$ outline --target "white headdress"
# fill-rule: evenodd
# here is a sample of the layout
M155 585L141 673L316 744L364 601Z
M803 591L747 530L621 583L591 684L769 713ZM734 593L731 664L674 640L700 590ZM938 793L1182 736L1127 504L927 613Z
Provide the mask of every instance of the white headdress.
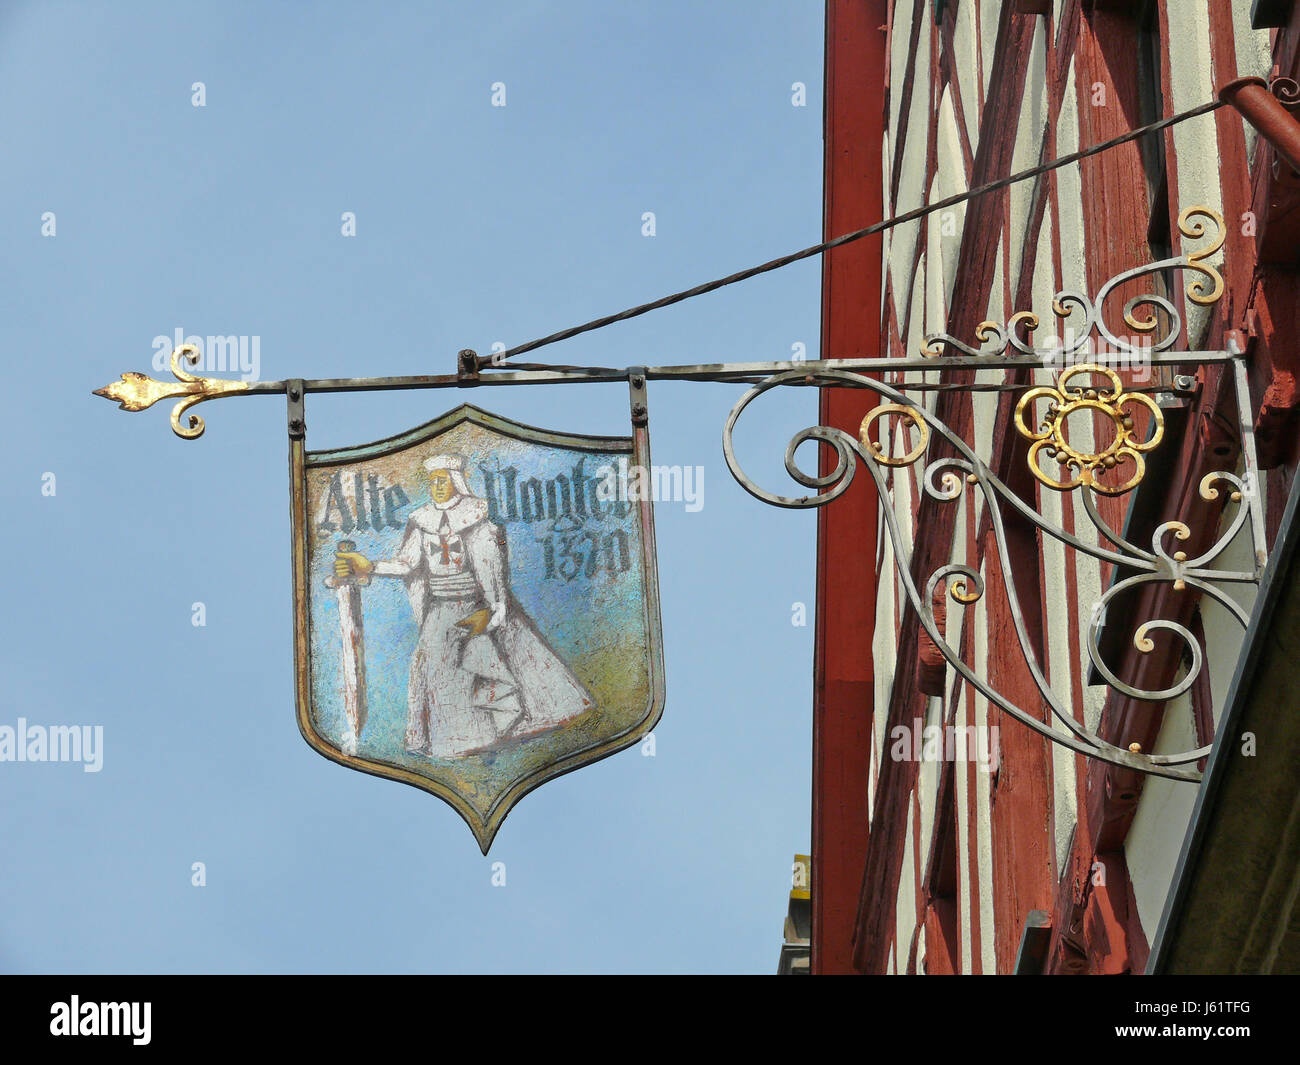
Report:
M424 461L423 466L430 473L437 470L447 470L454 485L459 495L468 497L472 494L468 487L463 474L464 459L460 454L442 454L430 457Z

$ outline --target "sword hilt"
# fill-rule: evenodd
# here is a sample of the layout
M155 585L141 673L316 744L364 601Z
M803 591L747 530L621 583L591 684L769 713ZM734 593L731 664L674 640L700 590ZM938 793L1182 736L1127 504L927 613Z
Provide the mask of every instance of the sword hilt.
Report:
M324 582L327 587L336 588L342 586L353 585L359 587L369 586L370 577L354 575L340 578L331 574L326 577ZM356 552L356 543L351 540L340 540L336 547L336 555Z

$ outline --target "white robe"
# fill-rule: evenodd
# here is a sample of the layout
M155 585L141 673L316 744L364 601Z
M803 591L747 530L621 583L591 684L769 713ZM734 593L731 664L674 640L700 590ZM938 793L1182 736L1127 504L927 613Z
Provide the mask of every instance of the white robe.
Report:
M555 727L595 706L595 700L546 642L510 591L504 531L487 519L487 502L475 496L458 495L446 505L428 504L411 512L397 558L375 563L375 575L403 578L420 633L409 671L406 750L436 758L455 757ZM503 603L506 611L498 627L474 637L457 624L480 609L496 610Z

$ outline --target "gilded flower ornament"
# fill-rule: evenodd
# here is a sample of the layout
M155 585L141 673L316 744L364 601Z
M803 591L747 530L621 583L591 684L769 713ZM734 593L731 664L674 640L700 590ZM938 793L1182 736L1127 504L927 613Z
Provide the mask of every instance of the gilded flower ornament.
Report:
M1146 469L1143 454L1155 448L1163 438L1164 424L1162 412L1148 394L1125 391L1117 372L1093 363L1069 368L1059 376L1055 387L1035 387L1023 393L1015 409L1016 430L1031 442L1027 461L1035 478L1048 487L1065 493L1083 485L1102 495L1118 496L1127 492L1141 482ZM1109 418L1114 427L1114 438L1100 451L1086 452L1071 446L1067 438L1066 423L1071 415L1081 411L1099 413ZM1151 414L1153 430L1145 441L1135 437L1134 407L1143 407ZM1118 485L1101 479L1110 471L1132 465L1132 473ZM1047 399L1047 409L1037 427L1029 423L1039 399ZM1061 468L1055 478L1040 465L1043 457L1054 458ZM1099 387L1090 380L1095 375L1105 376L1110 387Z

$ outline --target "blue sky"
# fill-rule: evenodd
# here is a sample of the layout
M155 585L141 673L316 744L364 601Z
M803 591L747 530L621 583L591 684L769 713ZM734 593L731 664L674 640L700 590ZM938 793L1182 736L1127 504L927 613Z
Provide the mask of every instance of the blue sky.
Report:
M156 335L258 336L262 379L451 372L457 349L512 345L739 269L818 240L821 216L822 5L752 3L245 4L7 4L0 14L0 112L7 162L0 174L0 335L7 386L0 493L7 526L0 723L102 725L105 763L98 774L67 764L0 763L0 970L82 972L773 972L794 856L809 846L812 628L791 625L793 603L812 609L815 516L764 507L732 482L721 456L721 428L740 385L651 384L654 461L704 467L704 507L662 503L657 510L668 698L652 759L633 749L542 786L513 811L485 859L457 814L431 795L334 766L300 739L293 709L285 407L279 396L206 404L207 434L193 443L172 436L165 406L130 415L89 394L127 370L151 371ZM796 343L818 358L820 263L815 260L528 356L601 366L787 359ZM620 436L628 431L625 387L591 386L307 397L308 446L341 448L406 430L467 400L543 428ZM815 395L802 390L759 400L740 426L741 462L770 490L790 489L780 461L790 435L815 421ZM491 862L506 862L506 887L491 886ZM807 107L791 106L792 83L807 84ZM207 886L190 885L194 861L206 863ZM491 106L492 83L506 84L506 107ZM356 236L340 234L342 213L355 213ZM205 603L206 626L191 625L193 603ZM655 212L656 236L641 235L645 211Z

